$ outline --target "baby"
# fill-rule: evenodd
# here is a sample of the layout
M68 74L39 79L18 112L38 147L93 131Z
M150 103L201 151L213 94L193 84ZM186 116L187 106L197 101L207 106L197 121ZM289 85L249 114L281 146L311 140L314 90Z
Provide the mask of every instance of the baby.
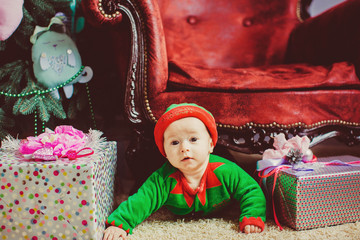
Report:
M155 142L160 151L169 161L151 175L139 189L137 193L131 196L125 201L108 217L107 222L109 226L105 231L103 240L126 239L127 234L131 233L134 228L162 206L166 206L173 214L184 215L198 213L205 215L221 209L235 199L240 205L241 212L239 220L239 230L246 233L257 233L263 231L265 218L266 206L265 197L257 182L236 164L218 156L211 154L217 141L218 135L215 120L211 113L196 104L183 103L171 105L159 119L154 130Z

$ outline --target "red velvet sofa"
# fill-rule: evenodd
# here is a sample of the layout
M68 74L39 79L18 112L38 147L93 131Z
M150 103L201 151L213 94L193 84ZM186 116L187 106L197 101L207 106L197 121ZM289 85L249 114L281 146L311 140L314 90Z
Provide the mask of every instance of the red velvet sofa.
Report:
M311 146L331 137L337 137L351 145L360 142L360 0L348 0L315 17L309 17L307 10L310 0L180 0L82 0L83 8L88 21L95 26L108 29L112 34L119 73L119 80L125 85L124 110L136 133L136 138L131 146L129 153L133 158L141 147L149 147L144 141L153 139L152 133L154 125L159 117L171 103L193 102L203 106L213 113L219 130L219 145L245 153L259 153L272 146L272 136L283 131L288 138L295 135L308 136L311 140Z

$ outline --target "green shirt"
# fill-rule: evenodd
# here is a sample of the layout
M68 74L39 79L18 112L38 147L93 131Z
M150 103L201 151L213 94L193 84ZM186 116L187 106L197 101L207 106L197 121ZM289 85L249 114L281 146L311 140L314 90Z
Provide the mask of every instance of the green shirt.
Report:
M241 212L239 220L241 230L246 225L257 225L263 229L265 220L266 210L266 201L263 193L257 182L236 164L230 161L215 155L210 155L209 163L198 188L194 190L188 185L182 173L168 162L152 174L139 189L137 193L129 197L126 201L122 202L119 206L107 219L107 223L116 226L121 227L130 234L134 228L162 206L166 206L173 214L184 215L191 213L199 213L206 215L215 211L227 205L233 199L239 201Z

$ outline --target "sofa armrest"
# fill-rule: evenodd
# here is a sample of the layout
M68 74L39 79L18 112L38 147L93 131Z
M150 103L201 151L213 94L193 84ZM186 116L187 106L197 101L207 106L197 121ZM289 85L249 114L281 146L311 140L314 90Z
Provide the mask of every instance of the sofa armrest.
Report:
M356 0L348 0L331 8L327 11L315 17L308 19L297 26L290 35L286 57L286 61L291 63L304 62L319 65L329 65L335 62L346 61L353 63L356 69L358 78L360 75L360 6L360 1Z
M125 102L125 110L130 118L133 118L132 122L139 122L144 117L149 118L148 113L141 112L144 107L139 105L147 104L147 98L154 96L166 90L168 75L168 64L166 46L162 22L158 5L157 0L121 0L82 0L82 5L84 13L89 23L95 26L108 28L112 30L116 31L117 35L129 36L130 40L130 58L127 62L128 68L126 81ZM101 7L105 5L112 5L112 12L107 12L109 8ZM118 52L114 54L123 54L121 47L117 46ZM125 53L129 49L124 49ZM122 64L123 60L118 63ZM118 45L122 45L119 41Z

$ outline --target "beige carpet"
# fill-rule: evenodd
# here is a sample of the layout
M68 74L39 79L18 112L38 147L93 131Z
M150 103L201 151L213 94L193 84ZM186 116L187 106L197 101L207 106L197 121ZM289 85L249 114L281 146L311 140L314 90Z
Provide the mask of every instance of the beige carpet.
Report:
M266 239L264 240L272 239L301 240L305 239L314 240L320 240L324 239L335 240L335 239L346 240L360 239L360 222L350 223L334 226L308 230L298 231L292 229L285 226L283 231L280 231L273 220L268 220L264 231L259 234L246 234L238 232L238 221L235 211L225 213L222 217L214 218L190 219L172 215L167 209L163 208L151 216L146 220L135 228L133 234L129 236L131 240L203 240L214 239L219 240L246 239ZM360 156L360 146L349 147L334 140L330 140L311 149L319 157L342 155L349 155ZM236 153L232 152L238 163L244 167L248 167L249 172L253 172L256 167L256 161L261 159L261 155L251 155ZM118 204L127 198L125 188L125 193L117 195L115 200ZM131 182L122 182L123 186L130 186Z
M217 240L248 239L284 239L288 240L293 239L339 239L343 240L354 239L360 239L360 222L350 223L334 226L308 230L298 231L292 229L285 226L281 232L272 220L267 221L265 229L262 233L256 234L246 234L238 232L238 225L236 217L191 219L178 217L171 214L165 209L160 209L144 222L136 227L133 233L130 237L131 240L199 240L215 239Z

